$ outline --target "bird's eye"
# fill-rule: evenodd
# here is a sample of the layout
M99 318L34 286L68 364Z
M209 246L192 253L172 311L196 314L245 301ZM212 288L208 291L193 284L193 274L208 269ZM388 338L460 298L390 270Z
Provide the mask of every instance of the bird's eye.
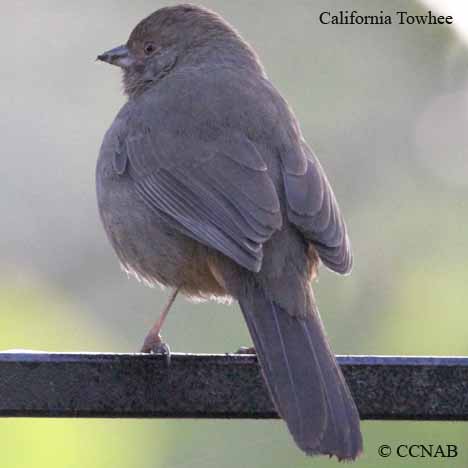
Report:
M155 44L150 42L151 43L146 43L144 46L144 51L146 55L151 55L156 49Z

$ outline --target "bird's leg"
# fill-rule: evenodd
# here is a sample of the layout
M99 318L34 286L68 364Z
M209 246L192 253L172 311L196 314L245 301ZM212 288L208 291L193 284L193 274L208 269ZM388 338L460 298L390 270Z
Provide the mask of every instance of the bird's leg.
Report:
M160 315L158 319L151 328L145 338L144 343L141 349L141 353L149 353L162 354L167 356L168 364L170 360L170 350L168 345L162 341L160 333L161 330L169 311L175 300L179 290L177 287L172 293L166 305Z

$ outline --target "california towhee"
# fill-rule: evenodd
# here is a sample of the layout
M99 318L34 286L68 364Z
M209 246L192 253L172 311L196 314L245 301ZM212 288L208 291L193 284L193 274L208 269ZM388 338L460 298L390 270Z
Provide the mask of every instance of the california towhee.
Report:
M269 80L255 52L225 20L211 11L190 4L159 9L136 26L126 44L100 55L97 59L122 67L124 89L128 99L104 137L97 165L96 178L99 209L104 227L124 269L145 282L174 288L171 304L178 291L190 297L205 298L229 296L238 300L253 341L266 383L278 412L284 418L297 445L308 454L326 454L349 460L355 459L363 449L358 412L326 338L311 286L320 261L333 271L344 274L351 271L352 254L344 220L323 169L305 141L293 112ZM159 330L170 303L145 340L144 351L160 348Z

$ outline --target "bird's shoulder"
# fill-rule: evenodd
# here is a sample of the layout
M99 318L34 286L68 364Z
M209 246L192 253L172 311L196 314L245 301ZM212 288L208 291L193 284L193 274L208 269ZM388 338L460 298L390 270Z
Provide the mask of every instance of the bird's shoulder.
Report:
M105 133L100 147L98 161L98 168L101 166L108 166L110 161L117 173L122 172L116 165L117 161L121 159L119 155L123 155L123 160L126 165L126 160L125 141L129 131L128 122L131 118L133 107L132 103L128 100L121 108L108 129Z
M134 122L142 121L160 130L179 132L182 125L185 129L201 130L207 126L220 129L227 128L252 128L252 123L264 131L273 129L288 112L287 105L268 79L260 74L244 70L235 70L231 67L213 66L206 69L202 67L185 68L175 72L163 79L155 86L133 100L129 107L131 118Z

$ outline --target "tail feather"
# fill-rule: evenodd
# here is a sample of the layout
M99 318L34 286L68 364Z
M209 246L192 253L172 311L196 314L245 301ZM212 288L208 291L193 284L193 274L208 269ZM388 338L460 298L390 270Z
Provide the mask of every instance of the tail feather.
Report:
M298 446L308 454L322 454L335 455L340 459L353 460L362 452L362 439L359 426L359 415L346 383L328 344L320 317L312 298L307 303L308 310L301 316L293 316L266 295L261 287L257 285L240 295L239 302L253 341L266 383L279 414L285 420L292 435Z

